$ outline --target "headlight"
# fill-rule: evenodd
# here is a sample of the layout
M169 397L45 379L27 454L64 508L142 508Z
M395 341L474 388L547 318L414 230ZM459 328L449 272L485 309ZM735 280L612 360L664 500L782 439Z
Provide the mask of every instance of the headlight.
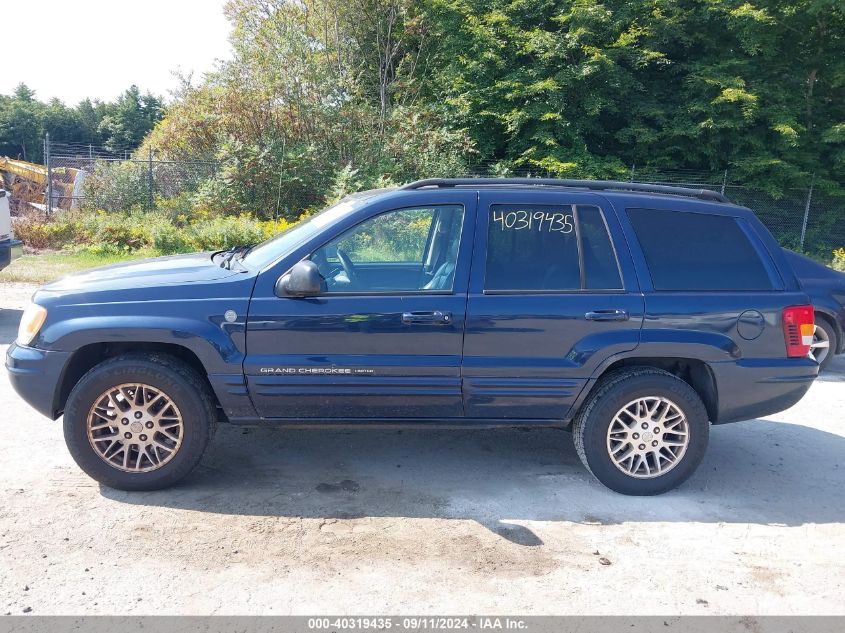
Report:
M34 303L30 303L24 311L21 320L18 331L17 342L18 345L28 345L34 340L47 317L47 310L43 307Z

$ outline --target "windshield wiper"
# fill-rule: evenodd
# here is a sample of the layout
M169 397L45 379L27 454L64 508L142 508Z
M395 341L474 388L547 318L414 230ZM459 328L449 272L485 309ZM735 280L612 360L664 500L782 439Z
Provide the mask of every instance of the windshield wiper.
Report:
M213 257L219 254L223 256L220 262L220 266L224 268L231 269L231 262L244 257L255 244L242 244L214 254Z

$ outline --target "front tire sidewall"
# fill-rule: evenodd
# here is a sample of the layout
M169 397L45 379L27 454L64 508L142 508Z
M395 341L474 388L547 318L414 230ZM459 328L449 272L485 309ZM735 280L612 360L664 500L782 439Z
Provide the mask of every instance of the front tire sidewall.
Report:
M201 393L183 373L154 362L133 360L121 360L116 362L108 362L94 368L84 376L71 392L65 409L63 426L66 443L73 459L85 473L104 485L121 490L153 490L169 486L181 479L197 465L205 449L210 435L209 411ZM183 439L179 449L172 459L159 469L139 473L125 472L112 467L102 459L90 444L87 434L87 419L91 406L108 389L121 384L134 382L146 384L161 390L169 396L178 408L183 418Z
M706 410L698 395L688 384L673 376L661 373L655 374L634 375L610 387L592 407L581 429L584 461L588 468L599 481L612 490L628 495L651 495L660 494L678 486L691 476L699 464L707 448L709 437L709 422ZM610 457L607 446L608 429L616 413L630 402L636 399L657 396L669 399L682 411L688 421L690 441L682 458L671 470L655 478L644 479L632 477L619 470Z

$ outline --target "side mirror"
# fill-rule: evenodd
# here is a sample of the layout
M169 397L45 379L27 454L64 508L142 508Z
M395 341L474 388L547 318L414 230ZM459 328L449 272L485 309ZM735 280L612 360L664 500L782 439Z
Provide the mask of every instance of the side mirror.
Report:
M302 260L292 267L290 271L276 281L275 290L276 295L280 297L303 297L319 295L323 290L323 279L316 264L309 260Z

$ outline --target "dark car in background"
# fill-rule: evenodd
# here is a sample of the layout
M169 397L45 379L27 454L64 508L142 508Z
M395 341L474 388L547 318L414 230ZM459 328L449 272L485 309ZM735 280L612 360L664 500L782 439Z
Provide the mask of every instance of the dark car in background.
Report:
M823 369L829 365L835 354L845 353L845 273L838 272L803 255L784 249L786 257L793 269L803 291L810 297L815 313L815 333L810 352Z

